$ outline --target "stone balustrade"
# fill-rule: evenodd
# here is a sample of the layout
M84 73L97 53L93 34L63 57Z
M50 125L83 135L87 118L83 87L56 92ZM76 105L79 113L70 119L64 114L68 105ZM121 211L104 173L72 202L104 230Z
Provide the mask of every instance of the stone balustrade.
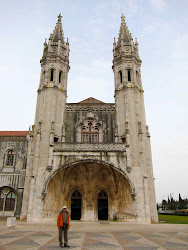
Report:
M125 152L126 150L126 144L122 143L112 143L108 144L100 143L96 144L92 143L68 143L56 142L58 143L54 143L54 151L84 151L89 152L96 151L96 152L101 151L105 151L118 152L116 151Z
M113 103L103 103L105 104L97 103L81 103L83 104L77 103L67 103L66 106L66 111L115 111L115 104Z

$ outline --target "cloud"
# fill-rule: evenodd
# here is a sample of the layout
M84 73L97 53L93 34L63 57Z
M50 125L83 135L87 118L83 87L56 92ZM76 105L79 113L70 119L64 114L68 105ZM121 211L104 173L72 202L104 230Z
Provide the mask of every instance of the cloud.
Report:
M149 0L149 1L153 7L159 10L160 11L164 11L166 9L167 5L165 1L166 0Z

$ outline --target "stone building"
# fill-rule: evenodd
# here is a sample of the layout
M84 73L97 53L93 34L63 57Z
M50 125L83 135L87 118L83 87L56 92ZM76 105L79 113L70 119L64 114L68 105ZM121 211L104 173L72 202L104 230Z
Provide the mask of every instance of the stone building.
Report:
M21 212L22 201L24 185L24 181L26 170L27 146L27 141L26 136L29 131L0 131L0 216L19 216Z
M104 220L113 220L115 214L120 221L143 223L149 223L158 221L156 207L154 182L150 143L150 135L146 123L143 90L141 79L141 61L139 54L137 41L134 42L126 24L124 15L122 15L118 40L113 42L113 66L115 89L115 103L104 103L91 97L78 103L67 103L67 83L69 68L69 41L65 42L60 14L55 28L49 39L48 44L45 40L43 55L41 61L41 73L36 107L35 122L27 136L28 140L23 151L27 153L26 171L21 214L21 218L29 221L54 220L63 205L67 206L73 220L91 221ZM19 171L25 171L24 165ZM23 188L21 184L16 189Z

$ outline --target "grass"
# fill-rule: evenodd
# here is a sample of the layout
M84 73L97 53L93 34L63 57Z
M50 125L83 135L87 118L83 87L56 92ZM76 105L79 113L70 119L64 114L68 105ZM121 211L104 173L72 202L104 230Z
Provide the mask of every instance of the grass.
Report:
M184 216L172 215L168 215L158 214L159 222L160 224L160 222L172 224L188 224L188 216Z

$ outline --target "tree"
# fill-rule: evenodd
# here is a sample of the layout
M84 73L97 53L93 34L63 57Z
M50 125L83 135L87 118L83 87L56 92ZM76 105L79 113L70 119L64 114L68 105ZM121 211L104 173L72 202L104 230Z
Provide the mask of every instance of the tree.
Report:
M180 211L182 209L184 204L182 203L184 203L181 197L180 192L179 195L179 202L178 207Z

